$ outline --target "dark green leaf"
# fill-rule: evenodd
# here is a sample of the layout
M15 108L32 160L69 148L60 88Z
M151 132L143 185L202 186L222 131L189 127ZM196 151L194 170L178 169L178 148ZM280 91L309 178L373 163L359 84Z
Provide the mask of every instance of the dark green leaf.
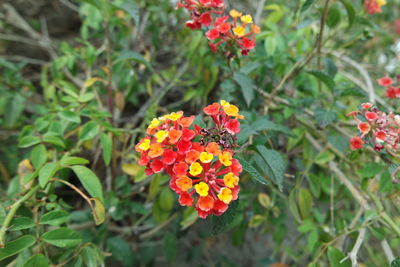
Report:
M35 226L35 223L32 218L26 217L17 217L12 220L10 229L8 230L13 231L14 231L31 228Z
M37 254L32 256L28 259L28 261L22 266L25 267L47 267L49 266L49 262L47 258L43 255L41 254Z
M236 82L240 85L242 93L246 103L249 107L254 98L254 95L253 82L248 75L245 74L240 72L235 72L233 77Z
M163 242L163 246L166 257L168 260L168 261L172 262L175 260L177 253L177 239L175 235L170 232L167 232L164 236Z
M110 238L106 241L108 251L110 251L112 255L111 257L122 262L125 266L133 266L134 256L133 251L128 242L120 237L119 236L115 236Z
M59 137L51 135L48 135L43 137L43 141L47 143L62 147L63 149L65 146L64 141Z
M100 127L98 124L92 121L90 121L84 125L79 135L79 141L82 142L92 139L98 134Z
M89 193L92 197L94 197L99 198L103 203L103 193L102 186L96 174L86 167L82 166L73 166L71 167L77 176L84 187Z
M213 215L212 218L212 234L215 235L219 234L225 231L233 221L237 213L239 202L239 200L237 200L232 202L229 206L228 210L222 214L223 215L217 216Z
M322 108L317 108L314 112L315 117L318 123L321 127L324 127L330 124L335 122L337 119L337 114L334 112L328 111Z
M39 183L42 188L44 188L48 182L56 173L58 169L58 164L55 162L51 162L53 163L47 163L40 169L39 174Z
M78 113L70 111L65 110L58 113L59 117L68 121L74 122L75 123L79 123L81 122L80 115Z
M24 235L26 236L22 236L17 239L10 242L6 243L4 248L0 248L0 261L6 258L14 255L19 253L27 248L31 246L36 242L36 238L34 236L30 235Z
M28 135L30 136L25 136L20 139L18 146L22 148L30 147L31 146L37 144L41 142L41 139L39 137L35 136L32 136Z
M328 14L326 22L329 27L332 28L336 26L337 26L341 19L341 14L340 10L337 5L336 6L335 4L331 6L328 12Z
M395 259L391 262L391 266L389 267L400 267L400 257L399 257Z
M256 148L264 160L265 161L268 172L266 173L278 187L282 190L282 186L284 178L285 170L285 164L282 158L282 157L278 151L268 149L262 145L258 145Z
M70 247L78 245L82 241L79 233L67 228L60 228L58 229L52 230L43 234L41 238L42 238L42 240L48 243L58 247Z
M250 163L240 156L237 155L236 158L238 159L242 166L243 170L250 174L253 179L262 184L267 185L269 184L267 180L262 177L255 167L253 167Z
M112 140L109 135L108 135L104 133L101 135L101 139L100 139L103 152L103 159L107 167L110 163L112 154Z
M328 246L328 252L329 266L334 267L351 267L351 263L350 263L349 259L348 259L341 263L341 262L345 257L345 256L339 249L330 246L329 248Z
M303 12L307 10L315 1L316 0L306 0L306 1L303 5L301 9L301 12Z
M324 83L327 87L333 91L334 87L335 87L335 83L333 79L328 75L320 71L309 71L308 73L312 75Z
M351 2L348 0L341 0L346 9L349 25L350 28L353 24L355 20L356 16L356 12L352 2Z
M47 224L55 226L62 224L68 221L69 219L69 213L65 211L61 210L56 210L58 211L51 211L41 216L39 222L41 224Z

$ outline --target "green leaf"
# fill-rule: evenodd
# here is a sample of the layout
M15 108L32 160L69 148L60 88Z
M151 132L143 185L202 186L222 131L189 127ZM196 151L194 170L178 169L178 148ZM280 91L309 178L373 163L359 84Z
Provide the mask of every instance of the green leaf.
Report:
M47 143L62 147L63 148L65 148L65 145L63 140L59 137L51 135L48 135L43 137L43 141Z
M93 138L98 134L100 127L98 124L92 121L90 121L83 126L81 131L79 135L79 141L82 142L89 140Z
M307 219L310 218L311 211L313 204L313 199L308 189L304 188L302 188L299 190L298 197L298 205L301 216L303 219Z
M391 266L389 267L400 267L400 257L399 257L395 259L391 262Z
M176 259L177 251L177 239L175 235L170 232L167 232L164 236L163 242L163 246L166 258L168 259L168 261L172 262Z
M124 263L124 266L135 266L133 265L134 257L133 250L130 245L127 241L118 236L115 236L110 238L106 241L107 251L110 251L112 255L110 256L113 258Z
M31 146L37 144L41 142L41 139L39 137L35 136L32 136L28 135L30 136L25 136L20 139L18 146L22 148L30 147Z
M308 73L312 75L324 83L327 87L333 91L334 87L335 87L335 83L333 79L328 75L320 71L308 71Z
M320 164L318 165L323 165L331 161L335 158L335 154L327 150L326 151L322 151L316 156L315 163Z
M314 110L314 115L316 119L318 124L322 127L324 127L337 121L337 115L335 112L324 110L326 109L320 108L316 108L318 109Z
M87 159L79 157L75 157L65 156L60 161L60 165L64 166L77 165L87 164L90 162Z
M60 112L59 111L58 116L61 118L74 123L79 123L81 122L80 115L78 113L70 111L65 110Z
M354 8L353 3L352 3L348 0L341 0L342 3L345 7L347 14L349 26L350 27L352 26L355 20L356 16L356 12Z
M103 193L102 186L96 174L86 167L82 166L73 166L71 167L77 176L84 187L91 196L95 198L99 198L103 203Z
M235 72L233 78L236 82L240 85L242 93L246 102L247 106L250 106L251 103L254 99L253 81L251 80L249 76L241 72Z
M212 234L215 235L219 234L223 232L227 229L228 229L231 223L233 222L238 210L239 200L237 200L232 202L229 206L228 210L221 215L219 216L212 215Z
M90 267L96 267L100 266L98 263L98 261L96 256L96 252L93 247L86 246L82 251L81 255L84 263L85 263L85 266Z
M17 217L13 219L10 225L11 225L10 229L8 230L13 231L14 231L31 228L35 226L35 223L32 218L26 217Z
M240 156L236 155L236 157L239 161L241 163L243 170L250 174L253 179L262 184L267 185L270 183L262 176L260 174L255 167L253 167L250 163Z
M17 93L7 101L4 111L5 126L10 127L14 126L17 122L21 115L24 110L25 106L26 98L21 95L21 94Z
M265 42L264 44L265 50L268 56L273 56L275 53L277 45L277 43L276 39L274 35L269 35L271 36L267 36L264 42Z
M101 135L100 142L102 147L103 153L103 159L105 163L106 167L107 166L110 164L112 153L112 140L109 135L108 135L104 133Z
M32 256L28 259L28 261L22 266L25 267L47 267L49 266L49 262L47 258L43 255L41 254L37 254Z
M31 246L36 242L36 238L34 236L30 235L24 235L13 241L6 243L4 248L0 248L0 262L4 259L19 253Z
M61 210L57 210L55 211L51 211L45 214L40 217L39 224L46 224L50 225L57 226L66 222L69 220L69 213L65 211Z
M341 19L341 14L340 10L337 5L332 5L329 10L327 18L326 23L330 28L335 28L333 27L337 26Z
M44 188L50 179L55 175L58 170L58 163L54 162L50 162L52 163L47 163L40 169L39 174L39 183L42 188Z
M79 233L70 229L64 227L64 228L55 229L48 232L44 233L41 237L42 240L48 243L58 247L70 247L78 245L82 241Z
M47 160L47 151L45 146L41 144L35 146L31 152L30 158L32 163L35 168L35 169L39 169Z
M132 60L145 65L151 70L153 70L153 69L149 62L140 54L134 51L124 50L126 51L122 51L116 62Z
M282 186L284 178L285 170L285 164L282 158L282 157L278 151L268 149L262 145L258 145L256 148L264 160L266 164L267 173L266 174L272 179L274 183L278 185L279 189L282 190Z
M171 211L174 205L174 195L172 191L171 191L169 187L163 187L163 188L160 193L157 200L160 208L165 211Z
M351 267L351 264L348 258L344 262L340 263L345 257L345 256L339 249L330 246L329 248L328 246L328 259L331 267Z

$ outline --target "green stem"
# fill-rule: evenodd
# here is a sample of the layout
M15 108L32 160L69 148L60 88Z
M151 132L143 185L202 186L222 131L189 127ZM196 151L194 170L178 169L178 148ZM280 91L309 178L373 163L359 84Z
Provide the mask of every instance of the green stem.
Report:
M39 189L39 185L36 185L27 192L23 197L13 204L12 205L9 211L4 220L3 224L0 229L0 248L4 247L4 241L6 232L16 212L21 205L23 203L31 197L32 197L35 192Z
M400 229L398 225L392 220L393 219L389 217L386 212L381 212L380 215L384 222L385 222L390 225L390 226L396 233L400 238Z

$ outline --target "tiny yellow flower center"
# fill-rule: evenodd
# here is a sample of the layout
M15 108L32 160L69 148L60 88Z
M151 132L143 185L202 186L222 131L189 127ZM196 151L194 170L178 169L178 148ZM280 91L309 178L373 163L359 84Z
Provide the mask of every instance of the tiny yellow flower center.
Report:
M237 184L238 186L239 179L240 178L236 176L231 172L227 174L223 177L224 183L225 185L230 188L234 188Z
M251 15L243 15L245 16L241 16L241 20L242 22L247 24L252 23L253 23L253 20Z
M231 189L227 188L221 188L219 195L218 193L218 198L226 204L229 204L232 200L233 198Z
M168 132L163 130L158 131L155 135L155 137L158 139L156 140L158 143L162 143L168 135Z
M196 191L199 195L203 197L208 196L209 186L205 182L201 182L197 184L194 187Z
M199 158L202 163L208 163L212 161L213 159L213 154L205 152L201 152Z
M203 169L200 163L196 162L195 162L191 164L189 173L193 176L196 176L200 174L203 170Z
M233 31L234 32L236 36L240 37L244 35L245 34L245 30L244 27L240 26L238 26L234 28Z

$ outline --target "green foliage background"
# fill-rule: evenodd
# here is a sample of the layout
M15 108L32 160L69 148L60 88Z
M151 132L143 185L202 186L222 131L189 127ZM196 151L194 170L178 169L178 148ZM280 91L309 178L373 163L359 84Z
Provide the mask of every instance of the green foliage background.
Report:
M164 0L43 0L39 1L3 1L0 5L0 130L0 157L1 193L0 218L5 248L0 249L1 266L210 266L351 266L351 259L344 259L351 251L356 252L360 266L388 266L400 253L399 185L391 182L390 169L385 158L370 150L350 152L347 140L356 134L356 125L344 116L361 103L371 101L386 109L396 110L396 101L385 101L383 89L377 86L375 80L387 74L399 74L400 38L393 25L400 13L400 0L388 0L382 14L366 15L361 0L242 1L226 0L228 6L251 14L261 27L255 51L228 64L223 56L212 53L202 32L184 28L188 13L175 9L176 2ZM164 113L181 110L197 116L203 106L223 98L238 105L245 117L238 140L242 152L239 157L243 165L240 197L223 216L200 220L192 209L180 207L176 197L168 187L168 177L162 174L147 177L138 165L134 145L143 134L150 119ZM22 200L12 217L5 216ZM361 241L360 249L355 251L357 241Z

